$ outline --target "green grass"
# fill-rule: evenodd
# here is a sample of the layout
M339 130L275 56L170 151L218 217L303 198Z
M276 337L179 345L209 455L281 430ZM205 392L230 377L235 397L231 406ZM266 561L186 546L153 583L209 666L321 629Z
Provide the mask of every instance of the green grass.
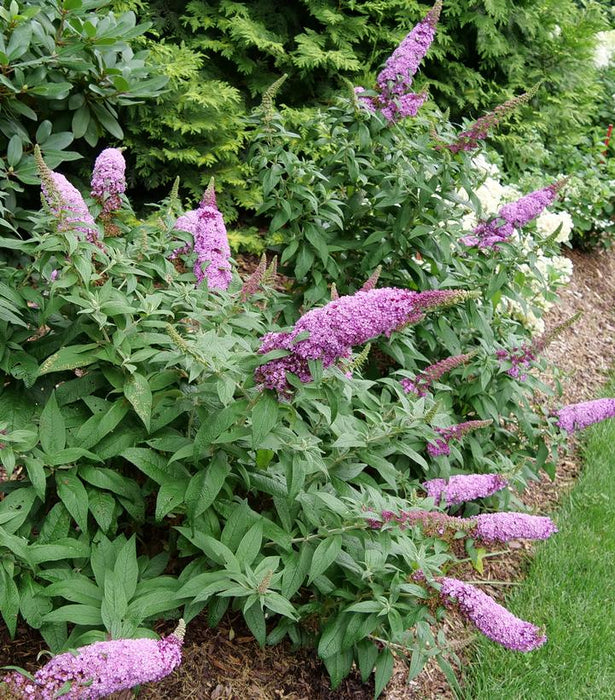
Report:
M542 648L526 654L508 651L485 639L480 639L474 660L466 670L465 698L473 700L598 700L615 698L615 418L586 430L586 440L583 452L584 472L556 518L560 532L539 547L526 581L508 599L506 605L516 615L546 628L548 641Z

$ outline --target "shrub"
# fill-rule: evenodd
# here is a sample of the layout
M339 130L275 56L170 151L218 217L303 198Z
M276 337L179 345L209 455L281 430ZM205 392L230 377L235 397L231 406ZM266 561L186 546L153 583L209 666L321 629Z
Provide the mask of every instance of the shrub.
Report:
M540 468L547 456L547 446L520 456L510 414L514 404L520 421L538 432L540 418L527 405L533 381L517 382L494 353L494 327L519 328L512 321L495 321L490 299L458 294L459 303L392 332L385 345L393 357L420 362L463 345L477 354L422 398L405 393L397 378L361 378L365 351L325 370L318 360L309 360L310 382L288 375L291 393L281 399L255 382L255 369L289 354L284 350L258 354L263 335L295 320L296 314L287 297L263 285L264 268L245 286L234 275L227 290L210 290L185 268L194 262L193 243L180 221L174 192L145 220L137 220L122 195L120 210L107 206L98 186L88 212L76 189L40 164L49 211L34 215L30 241L1 240L1 245L18 246L22 264L0 268L3 295L0 412L3 434L0 456L7 478L0 483L0 545L2 549L0 611L12 636L19 616L40 631L53 653L104 639L149 635L154 619L182 614L188 621L207 605L209 622L214 626L229 607L241 611L258 643L275 643L288 635L294 642L316 644L336 686L356 661L364 679L375 669L378 694L392 673L393 651L410 655L414 674L433 655L451 677L442 638L433 634L441 574L454 572L456 559L466 557L462 541L478 567L485 550L475 546L475 522L420 513L434 510L434 500L420 495L419 483L468 471L492 471L494 487L472 493L488 497L509 482L520 486ZM463 438L468 426L446 433L451 458L426 459L426 446L455 421L453 407L486 407L495 420ZM211 192L203 205L182 220L212 221ZM470 285L478 278L479 257L465 258ZM512 266L514 258L502 257L499 264Z
M101 137L121 139L124 133L118 118L118 108L158 95L166 82L165 78L152 72L145 52L134 52L131 46L148 28L148 24L138 24L134 12L113 13L107 10L109 2L101 1L84 3L80 0L50 1L19 4L14 0L1 5L0 61L2 72L0 98L3 120L0 135L0 180L7 193L5 203L9 222L15 217L18 207L29 204L27 197L19 195L24 191L23 185L38 184L32 150L38 142L51 167L80 158L79 151L95 146ZM77 150L68 150L73 145Z

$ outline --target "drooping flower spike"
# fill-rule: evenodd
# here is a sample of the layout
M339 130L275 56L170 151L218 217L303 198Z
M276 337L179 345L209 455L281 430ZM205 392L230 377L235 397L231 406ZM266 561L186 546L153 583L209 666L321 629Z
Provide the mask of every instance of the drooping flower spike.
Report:
M449 608L456 607L464 617L474 624L483 634L493 641L511 650L526 652L539 648L547 641L546 637L536 625L518 618L488 595L474 586L453 578L444 577L439 580L441 584L440 595L443 602Z
M126 165L121 149L109 148L102 151L96 159L91 180L91 196L102 205L104 214L109 214L121 207L121 194L125 193L126 185L125 173Z
M469 246L477 246L481 248L492 248L505 241L511 236L515 229L521 228L535 218L556 199L558 192L565 183L565 179L535 191L517 200L502 207L494 218L487 221L481 221L475 228L472 234L465 236L460 239L463 244Z
M452 476L447 480L439 478L426 481L421 486L426 492L437 504L441 503L446 506L450 506L473 500L490 496L506 487L509 482L499 474L461 474Z
M557 413L558 418L557 425L568 433L572 433L586 428L594 424L610 418L615 417L615 398L604 398L568 405L563 407Z
M389 336L394 331L405 325L420 321L428 310L457 303L474 296L472 292L457 290L431 290L419 292L396 288L382 288L357 292L353 295L340 297L319 308L313 309L300 318L290 332L271 332L263 337L259 353L263 354L281 349L290 351L287 356L267 362L256 370L256 380L264 386L284 393L287 389L286 372L294 373L302 382L311 381L308 360L321 360L325 367L330 367L340 359L349 357L353 346L361 345L379 335ZM299 335L306 333L308 338L297 339Z
M545 540L558 531L554 522L548 517L515 512L503 512L484 514L469 518L450 516L439 511L418 510L393 512L388 510L384 510L377 514L370 515L367 521L371 529L381 529L384 525L393 523L403 530L418 524L430 535L443 536L447 530L454 532L465 532L467 536L480 540L486 544L503 543L518 539L537 540Z
M122 639L95 643L56 656L34 674L34 681L16 672L9 673L3 680L9 688L21 697L36 700L49 700L60 697L70 700L92 700L106 697L112 693L132 688L143 683L158 681L168 675L181 663L185 624L182 619L172 634L159 640L147 638L137 639Z
M232 279L231 265L229 261L230 251L226 229L222 215L217 207L214 188L212 179L202 198L198 209L187 212L179 217L175 225L175 229L186 231L193 236L193 249L196 254L196 260L193 270L199 286L205 278L210 289L227 289ZM173 257L189 252L189 245L175 251Z

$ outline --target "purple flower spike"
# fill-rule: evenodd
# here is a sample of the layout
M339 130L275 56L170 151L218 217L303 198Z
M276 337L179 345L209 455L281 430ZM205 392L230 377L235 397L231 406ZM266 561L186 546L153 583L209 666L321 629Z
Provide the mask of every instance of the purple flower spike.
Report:
M102 151L95 161L91 183L91 196L102 204L104 213L108 214L120 208L121 204L121 194L125 193L126 185L125 173L126 165L121 149L109 148Z
M516 539L545 540L558 531L553 521L547 517L511 512L504 512L500 513L482 514L476 517L475 535L486 542L505 542Z
M158 681L171 673L181 662L185 624L181 619L176 631L167 637L159 640L145 638L139 639L124 639L94 643L54 657L34 675L34 683L18 673L8 674L3 680L18 696L35 700L50 700L58 697L69 683L71 688L60 696L69 700L87 700L107 697L110 693L131 688L146 682Z
M79 191L62 175L49 170L48 179L41 179L41 188L44 196L54 216L59 220L58 228L63 231L74 229L84 234L89 242L95 242L98 238L98 229Z
M384 68L377 77L377 84L385 101L389 101L395 96L404 96L408 91L412 83L412 79L433 41L437 24L442 7L442 1L438 0L422 21L418 23L400 44L387 61Z
M463 474L451 476L448 480L439 478L426 481L421 486L432 499L439 504L443 499L446 506L456 505L468 501L489 496L506 487L508 483L505 478L497 474Z
M558 191L563 185L565 181L559 181L549 186L533 192L501 208L496 216L488 221L481 221L474 230L474 235L463 236L460 241L468 246L477 246L481 248L492 248L505 241L510 237L516 228L520 228L534 219L556 199Z
M229 261L230 251L226 229L222 215L217 208L215 194L212 183L204 193L199 209L187 212L178 219L175 225L175 229L184 230L192 235L194 248L197 258L193 269L198 285L206 278L210 289L227 289L232 279L231 265ZM175 251L172 257L189 252L189 248L185 247Z
M511 650L526 652L539 648L546 642L546 637L537 626L529 622L519 619L504 607L495 602L491 597L474 586L456 579L444 577L441 581L441 598L447 607L458 607L459 611L481 631L485 636Z
M564 407L557 412L558 420L557 425L562 429L569 433L584 429L591 425L615 416L615 398L605 398L569 405Z
M449 443L453 440L459 440L466 434L474 430L490 425L493 420L473 420L464 422L444 428L436 427L435 431L442 437L427 445L427 450L430 456L434 457L437 456L450 454Z
M326 368L332 365L338 360L350 356L352 347L363 344L378 335L389 335L404 325L420 321L427 310L460 302L472 296L470 292L455 290L431 290L419 292L395 288L383 288L357 292L353 295L340 297L319 308L313 309L300 318L290 332L271 332L263 337L259 353L263 354L278 349L289 350L289 355L266 363L256 370L256 379L264 386L285 394L287 389L286 372L296 374L302 382L311 381L308 360L321 360ZM308 331L309 337L296 341L297 336Z
M420 397L426 396L433 383L437 381L444 375L456 367L466 363L472 357L472 353L469 353L460 355L448 357L434 364L430 365L417 375L414 380L404 379L400 381L405 393L413 393Z

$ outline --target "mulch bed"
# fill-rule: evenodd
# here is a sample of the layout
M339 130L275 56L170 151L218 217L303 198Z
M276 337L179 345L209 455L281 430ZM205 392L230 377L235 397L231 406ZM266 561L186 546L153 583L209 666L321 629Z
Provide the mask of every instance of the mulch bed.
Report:
M216 629L209 629L204 616L198 616L188 627L182 667L164 681L142 687L139 698L182 699L193 698L271 700L366 700L373 697L373 685L361 683L358 675L352 674L336 692L331 691L327 673L314 651L293 649L289 643L261 650L242 622L240 616L227 616ZM614 253L594 252L589 254L572 251L567 254L574 263L574 275L570 284L561 294L561 301L546 317L547 327L554 327L581 309L583 316L574 326L553 342L546 353L549 359L557 364L565 378L563 385L565 403L596 398L611 366L615 328L612 309L615 296L615 257ZM423 700L453 697L443 676L437 667L429 666L414 682L406 683L406 667L399 661L395 674L384 695L387 700ZM533 512L549 513L573 483L579 471L579 463L573 451L561 460L556 479L552 482L545 476L526 491L522 498ZM34 671L42 662L36 662L36 654L46 646L36 632L20 625L15 641L9 639L4 625L0 625L0 665L15 664ZM485 560L485 570L481 578L497 581L517 581L523 574L531 558L531 546L527 543L512 543L506 556ZM454 616L447 621L446 628L456 651L463 658L463 650L472 640L473 634ZM495 586L489 592L500 599L507 587ZM256 261L250 260L243 267L244 273L254 270ZM131 694L123 693L114 697L128 698ZM172 631L167 622L163 631Z

